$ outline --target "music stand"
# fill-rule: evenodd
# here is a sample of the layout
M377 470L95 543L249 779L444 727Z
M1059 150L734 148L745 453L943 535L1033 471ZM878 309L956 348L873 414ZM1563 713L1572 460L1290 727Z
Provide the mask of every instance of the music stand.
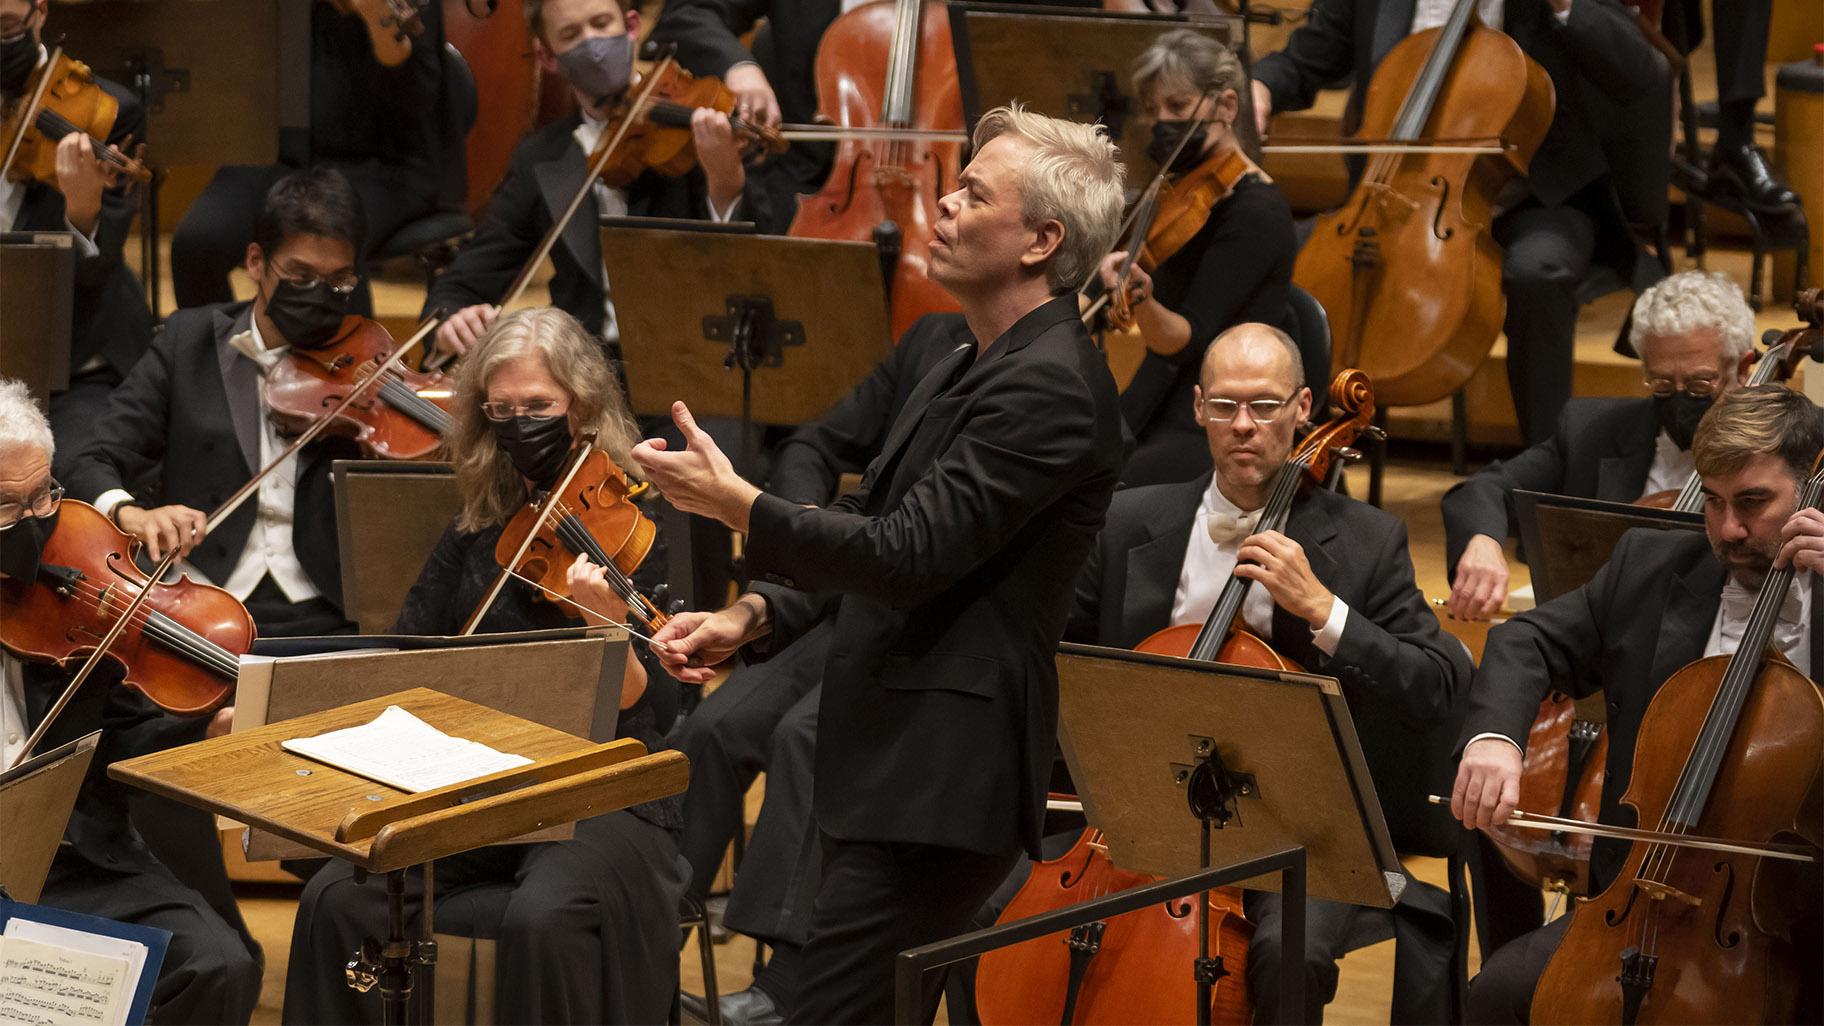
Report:
M433 995L434 944L407 938L404 907L405 873L409 868L524 835L540 827L573 822L682 792L688 781L688 760L676 750L650 754L632 738L600 744L425 688L417 688L112 764L108 774L125 783L277 834L322 854L347 861L363 874L385 874L388 903L386 941L367 941L348 969L351 987L381 987L386 1022L436 1022ZM532 764L412 795L281 749L282 741L368 723L393 704L445 732L534 760ZM426 894L426 937L431 902Z
M1303 1019L1304 894L1379 908L1392 907L1405 883L1340 685L1335 679L1069 644L1059 650L1059 741L1089 822L1103 832L1109 856L1118 869L1175 878L902 953L897 977L900 1021L911 1021L919 974L926 969L1175 897L1229 885L1271 889L1273 872L1282 873L1283 911L1280 1016L1287 1023ZM1206 919L1202 955L1192 967L1200 1022L1207 1022L1212 988L1226 970L1208 956ZM1197 904L1207 918L1207 896Z
M0 772L0 892L26 904L37 902L99 740L99 730L24 761L14 768Z
M1606 563L1623 534L1635 528L1703 531L1702 513L1688 513L1596 499L1516 490L1512 496L1537 602L1541 604L1584 585Z
M873 369L891 350L887 302L877 248L870 243L695 231L687 221L667 229L626 226L611 219L601 228L601 247L616 309L631 406L637 415L669 417L672 401L686 396L696 416L740 420L746 466L753 465L753 424L797 425L819 417Z
M1191 27L1234 49L1240 36L1238 18L1195 18L1163 14L1076 10L989 3L950 3L949 10L966 123L971 129L985 111L1018 100L1038 113L1079 122L1103 124L1118 143L1130 190L1144 187L1154 174L1154 164L1145 154L1150 135L1131 76L1132 63L1161 33ZM1236 127L1247 151L1258 156L1250 89L1242 87Z
M403 601L461 504L449 463L385 460L335 460L331 464L344 608L363 634L377 634L389 630L399 614Z
M0 232L0 377L22 380L41 401L69 386L75 256L72 236L66 232Z

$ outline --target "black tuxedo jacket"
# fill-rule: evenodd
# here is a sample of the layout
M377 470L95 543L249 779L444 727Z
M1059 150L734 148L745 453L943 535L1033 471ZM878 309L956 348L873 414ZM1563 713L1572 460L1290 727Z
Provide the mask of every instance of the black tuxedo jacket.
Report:
M1719 608L1726 574L1702 534L1640 529L1625 534L1607 564L1584 586L1494 627L1469 693L1467 714L1458 748L1481 733L1496 732L1524 747L1541 701L1556 687L1583 697L1601 688L1606 701L1608 745L1600 817L1601 822L1635 827L1634 812L1619 802L1629 783L1641 719L1655 693L1668 677L1703 655ZM1592 850L1592 885L1597 891L1608 885L1626 859L1627 843L1598 838ZM1824 595L1814 574L1810 630L1812 667L1801 668L1817 681L1820 638L1824 636Z
M158 467L161 482L156 495L135 495L143 506L182 504L208 513L227 499L260 468L259 366L227 343L252 320L250 302L181 309L170 316L145 357L113 394L92 444L78 455L66 486L73 497L92 502L109 489L126 488ZM349 439L329 438L308 444L298 456L293 544L304 570L326 599L340 606L340 570L330 467L332 460L359 458L359 450ZM228 577L245 547L256 518L257 501L250 499L208 536L188 559L218 584Z
M834 499L841 474L860 473L881 450L889 432L912 393L932 368L960 346L975 346L975 340L961 314L932 314L922 317L907 330L887 358L821 417L798 428L783 441L775 454L769 491L798 504L825 505Z
M588 171L588 157L571 137L582 117L575 112L540 129L516 147L505 176L496 188L480 226L429 292L423 311L426 316L439 307L447 314L474 304L497 304L557 217L566 209ZM554 270L550 291L553 304L575 316L590 332L599 336L604 326L603 266L598 211L593 190L567 225L551 254ZM634 181L627 189L629 215L703 220L710 218L703 175L697 168L680 179L649 172ZM766 196L751 173L735 219L767 224Z
M775 651L832 613L836 621L821 704L814 807L821 830L844 840L940 844L984 853L1038 852L1041 819L1055 743L1057 688L1054 654L1063 631L1072 585L1102 523L1125 450L1114 382L1077 317L1075 296L1066 294L1032 310L977 357L974 347L955 350L915 388L859 488L824 509L811 509L765 494L753 505L748 553L750 567L781 582L755 586L770 604Z
M104 191L99 223L93 239L98 253L76 261L70 367L73 372L98 355L118 377L124 377L147 349L153 330L153 318L138 279L122 260L123 247L139 209L136 193L121 185ZM13 231L68 231L64 195L52 184L34 181L27 184ZM107 142L125 147L127 138L144 139L145 119L141 106L129 90L99 76L95 80L120 106Z
M1351 609L1334 655L1315 647L1309 624L1275 605L1270 641L1277 652L1316 673L1339 678L1396 847L1406 853L1447 854L1461 832L1425 798L1449 785L1450 752L1473 666L1463 646L1444 633L1415 583L1404 523L1385 512L1324 489L1306 488L1294 505L1284 533L1303 547L1316 577ZM1115 496L1105 526L1079 580L1066 635L1071 640L1129 649L1168 625L1195 515L1212 477L1207 473L1197 480L1125 490Z
M1625 210L1663 208L1666 174L1635 173L1636 167L1665 167L1663 133L1650 118L1633 118L1617 127L1614 112L1661 96L1669 104L1667 65L1614 0L1574 0L1566 25L1558 25L1546 0L1505 0L1503 30L1548 73L1556 89L1556 109L1550 129L1530 164L1529 181L1534 196L1547 205L1560 204L1606 171L1614 173ZM1348 79L1353 89L1344 127L1355 129L1369 82L1383 57L1410 32L1415 0L1316 0L1305 23L1291 34L1284 50L1257 60L1252 74L1270 90L1275 111L1308 109L1318 91ZM1667 107L1662 105L1657 116L1663 122Z
M1466 545L1477 534L1506 539L1514 522L1509 497L1517 490L1627 502L1640 498L1652 465L1659 426L1651 399L1574 398L1567 404L1556 433L1510 460L1493 462L1449 489L1441 503L1446 533L1447 572L1452 576Z

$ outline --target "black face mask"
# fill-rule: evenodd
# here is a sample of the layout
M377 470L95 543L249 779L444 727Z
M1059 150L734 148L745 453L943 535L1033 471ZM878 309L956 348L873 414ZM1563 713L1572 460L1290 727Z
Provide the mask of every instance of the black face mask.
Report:
M544 417L518 416L506 421L490 422L498 445L506 453L518 472L541 489L551 487L563 472L572 441L568 418L560 415Z
M266 305L266 313L286 343L307 349L322 347L337 336L345 317L349 295L337 293L322 281L311 287L303 287L281 277Z
M27 582L35 581L43 551L55 529L58 514L54 511L49 517L30 517L0 531L0 573L11 579Z
M1714 396L1696 397L1679 390L1668 396L1655 396L1653 400L1658 423L1681 451L1689 451L1698 423L1715 402Z
M39 52L39 42L36 34L28 28L16 36L0 41L0 92L15 96L23 94L38 60Z
M1188 133L1190 138L1169 170L1174 171L1184 171L1196 166L1201 162L1208 131L1208 123L1203 121L1175 120L1163 120L1153 123L1152 138L1147 147L1147 154L1155 165L1163 167L1178 147L1180 140Z

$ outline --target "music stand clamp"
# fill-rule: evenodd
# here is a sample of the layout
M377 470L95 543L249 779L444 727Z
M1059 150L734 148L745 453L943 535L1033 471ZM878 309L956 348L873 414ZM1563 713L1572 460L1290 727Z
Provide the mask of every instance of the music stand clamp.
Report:
M742 391L740 420L744 462L750 466L755 456L752 441L752 374L758 368L783 366L785 347L802 345L805 337L802 322L778 320L771 296L730 294L725 298L726 315L703 317L703 337L708 341L727 345L729 350L723 361L724 369L739 370L742 376Z
M1254 775L1234 772L1226 766L1213 739L1199 736L1196 740L1198 760L1193 768L1174 767L1175 775L1185 785L1187 806L1201 824L1200 869L1206 872L1211 868L1211 830L1225 828L1231 820L1239 820L1238 799L1256 794ZM1198 912L1199 953L1193 964L1193 975L1197 990L1198 1026L1208 1026L1214 986L1227 972L1221 957L1210 957L1209 910L1209 890L1200 893Z
M425 881L422 928L418 939L406 937L404 898L406 869L393 870L386 874L387 914L387 937L384 943L368 936L344 967L346 985L361 994L380 986L384 1022L405 1022L415 992L420 996L412 1020L422 1023L435 1022L434 989L430 984L437 959L437 943L433 936L434 882L434 863L424 863ZM352 876L357 884L364 884L370 874L357 868ZM415 984L421 973L426 985L420 991Z

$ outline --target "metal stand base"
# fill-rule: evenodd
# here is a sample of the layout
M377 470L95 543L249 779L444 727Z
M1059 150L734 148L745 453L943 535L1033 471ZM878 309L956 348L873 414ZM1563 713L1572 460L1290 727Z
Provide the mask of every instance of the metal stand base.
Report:
M434 870L426 864L423 929L418 940L407 937L405 917L405 869L395 870L386 875L387 911L387 937L383 943L368 937L344 968L348 987L364 994L379 985L382 1002L382 1022L387 1026L435 1023L434 976L437 948L433 935ZM356 882L365 882L366 874L356 870Z

